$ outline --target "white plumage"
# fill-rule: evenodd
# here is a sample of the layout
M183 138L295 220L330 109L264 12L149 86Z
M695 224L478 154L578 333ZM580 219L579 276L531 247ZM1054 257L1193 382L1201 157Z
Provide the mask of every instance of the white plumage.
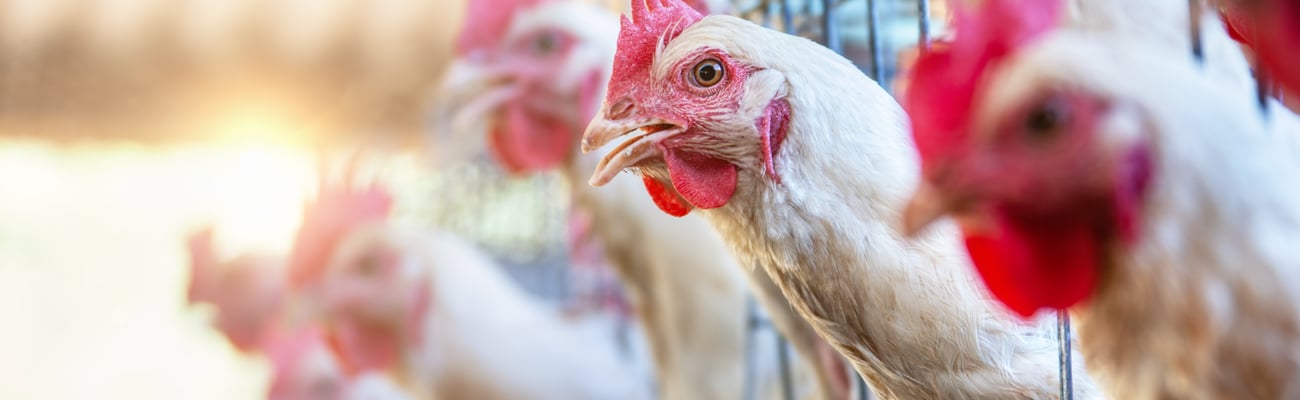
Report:
M430 302L415 330L420 339L403 343L401 359L387 372L410 392L427 399L645 399L650 389L649 382L635 375L631 363L620 356L611 326L591 321L568 321L557 311L522 292L482 252L450 234L425 232L384 225L373 225L350 234L337 248L322 287L333 295L346 292L339 287L360 287L371 296L363 307L373 310L415 297L415 288L429 283ZM396 249L399 255L396 281L383 281L364 274L362 266L376 249ZM397 311L381 311L385 315L404 315ZM410 312L408 302L398 307Z

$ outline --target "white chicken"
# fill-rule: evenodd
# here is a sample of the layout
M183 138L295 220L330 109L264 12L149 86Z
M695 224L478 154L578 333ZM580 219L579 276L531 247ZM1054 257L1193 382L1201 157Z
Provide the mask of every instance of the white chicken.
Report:
M1300 188L1292 183L1300 173L1300 163L1265 125L1246 92L1145 41L1126 40L1126 36L1067 30L1049 34L1056 2L988 0L985 9L961 18L952 46L921 57L914 72L917 77L906 97L926 178L904 217L911 232L945 212L962 217L972 258L994 295L1024 316L1044 308L1073 310L1088 369L1115 399L1286 399L1300 397L1300 308L1294 285L1300 281L1300 248L1290 244L1300 236Z
M293 283L313 292L328 323L328 335L347 372L383 371L414 395L424 399L645 399L651 389L636 373L628 361L621 359L612 330L592 323L566 320L558 311L523 293L484 253L452 235L397 227L384 222L392 201L382 189L375 187L363 190L326 189L316 204L309 210L294 246Z
M720 239L701 218L663 219L652 202L640 194L641 184L624 181L600 191L582 183L599 158L577 153L579 135L595 111L608 77L616 39L616 16L606 10L576 1L524 1L516 3L472 3L465 27L458 38L459 54L441 88L436 120L442 123L440 149L461 150L486 137L497 162L512 172L521 174L557 169L572 183L575 206L591 216L593 234L628 289L653 349L662 395L666 399L739 398L744 390L745 363L747 279L778 329L810 363L815 376L821 398L842 398L850 392L846 366L795 312L763 271L736 262ZM774 368L765 368L757 379L765 396L776 397L782 392ZM486 123L488 130L472 128Z
M590 152L621 137L626 139L605 155L591 179L592 185L608 185L625 168L637 172L656 203L673 216L701 210L741 259L761 264L795 307L834 348L849 358L877 396L887 399L952 398L1014 399L1053 398L1059 393L1056 342L1044 329L1019 324L992 303L975 279L952 226L937 228L920 240L905 240L896 223L909 193L919 181L916 152L909 142L906 114L882 89L841 56L808 40L778 33L730 16L703 16L675 0L653 0L623 20L612 77L602 107L585 132L583 149ZM1086 376L1075 375L1076 396L1090 399L1097 394Z

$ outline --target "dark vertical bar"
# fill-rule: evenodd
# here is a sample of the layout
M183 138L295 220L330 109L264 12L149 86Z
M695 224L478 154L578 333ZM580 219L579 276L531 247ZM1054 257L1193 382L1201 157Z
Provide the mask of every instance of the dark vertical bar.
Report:
M858 388L858 398L861 400L870 400L872 396L868 387L862 377L855 370L851 370L854 377L856 377L855 381Z
M1073 400L1071 339L1069 315L1066 311L1059 311L1057 316L1058 320L1057 332L1059 345L1059 358L1060 398L1064 400Z
M930 35L929 10L929 0L918 0L918 48L923 52L929 48Z
M866 0L868 27L868 40L871 48L872 68L872 74L874 79L879 83L883 85L884 68L881 62L882 56L881 42L879 35L879 18L877 6L877 0Z
M834 11L835 5L835 0L823 0L822 3L824 8L823 13L823 28L824 44L829 48L839 54L843 54L842 46L838 32Z
M796 30L793 21L793 12L789 2L792 0L781 0L781 10L783 27L783 31L788 34L796 34Z
M771 28L771 21L772 7L771 0L764 0L759 6L760 10L759 11L761 15L760 19L761 21L761 25L767 28Z
M784 400L795 400L793 379L789 363L789 349L786 341L783 336L777 334L777 345L779 368L781 378Z
M746 359L743 382L744 386L742 392L742 400L751 400L755 399L756 366L754 364L756 350L753 338L753 332L757 325L757 306L754 298L751 296L746 299L746 334L744 335Z
M1204 57L1204 51L1201 30L1201 20L1203 9L1200 0L1188 0L1189 12L1189 22L1192 54L1195 60L1199 63L1203 61Z
M1269 77L1262 66L1257 66L1254 72L1256 87L1256 100L1262 114L1266 116L1269 114L1269 108L1270 86Z

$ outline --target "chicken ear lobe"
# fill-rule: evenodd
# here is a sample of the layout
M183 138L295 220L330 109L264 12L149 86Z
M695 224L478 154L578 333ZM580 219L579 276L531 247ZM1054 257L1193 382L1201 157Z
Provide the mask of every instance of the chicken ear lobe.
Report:
M785 99L775 99L766 108L756 124L756 128L761 138L761 144L763 155L764 167L768 176L775 182L780 183L780 178L776 170L775 159L786 136L791 108Z

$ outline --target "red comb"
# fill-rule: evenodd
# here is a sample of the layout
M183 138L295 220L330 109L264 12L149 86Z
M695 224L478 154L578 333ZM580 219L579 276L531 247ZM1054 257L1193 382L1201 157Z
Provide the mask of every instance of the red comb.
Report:
M969 9L954 1L955 36L946 46L936 47L920 55L908 75L909 87L903 96L903 104L911 118L914 138L924 166L947 157L960 148L965 139L974 101L982 76L990 66L1007 57L1029 42L1050 30L1055 24L1062 6L1061 0L986 0L980 9Z
M1242 1L1232 2L1224 2L1226 7L1219 9L1220 18L1225 22L1225 28L1231 37L1254 51L1257 61L1257 67L1290 91L1300 90L1300 68L1295 67L1300 61L1300 51L1295 51L1300 45L1300 5L1292 0L1264 0L1249 2Z
M206 226L201 229L190 234L187 238L187 245L190 256L190 265L191 275L189 284L187 288L187 301L192 303L209 301L211 283L210 278L218 264L217 257L212 242L214 227Z
M631 9L631 17L625 16L621 17L621 27L617 43L616 58L611 75L621 79L610 79L607 101L612 104L616 101L613 97L633 94L631 90L649 80L649 70L658 46L670 42L688 27L703 18L703 14L680 0L644 0L644 8L636 5L643 0L634 0Z
M294 287L300 287L321 277L338 242L355 229L369 223L385 220L391 213L393 198L383 187L375 184L359 189L350 186L347 178L342 185L330 185L322 184L316 200L305 207L302 223L296 235L289 260L289 284Z
M546 0L469 0L467 6L467 12L457 39L456 48L457 54L466 55L475 51L492 47L504 37L515 15L519 10L537 5Z

